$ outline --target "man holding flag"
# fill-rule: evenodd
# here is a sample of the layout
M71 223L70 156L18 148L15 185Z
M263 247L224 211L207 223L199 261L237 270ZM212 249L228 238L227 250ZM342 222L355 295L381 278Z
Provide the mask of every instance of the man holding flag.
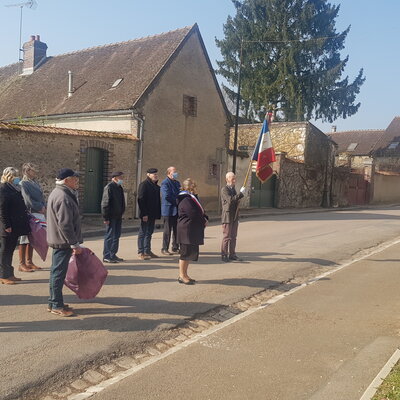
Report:
M223 238L221 246L221 251L222 261L226 262L233 261L242 261L236 254L235 250L239 216L238 212L239 208L240 199L244 197L245 189L253 162L256 161L256 175L262 183L266 182L273 174L272 163L276 161L275 153L273 148L270 134L268 126L267 117L271 121L272 113L268 112L266 116L251 159L245 180L239 194L237 194L235 189L236 177L233 172L227 172L226 177L227 185L221 190L222 212L222 216Z
M222 220L223 236L221 247L221 253L222 261L226 262L233 261L242 261L236 254L235 250L236 246L236 240L238 228L238 223L239 217L238 210L240 199L244 197L245 187L241 188L238 195L235 188L236 178L234 172L228 172L226 175L226 181L227 185L221 189L222 214L221 216Z

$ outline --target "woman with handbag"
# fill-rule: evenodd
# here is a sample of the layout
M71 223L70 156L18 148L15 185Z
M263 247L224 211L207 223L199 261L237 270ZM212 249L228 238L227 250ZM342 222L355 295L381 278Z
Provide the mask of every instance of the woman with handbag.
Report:
M182 183L182 189L177 198L178 207L177 240L180 249L179 272L178 282L182 284L193 285L196 281L190 278L187 272L190 261L197 261L199 254L199 245L204 245L204 231L208 218L202 206L199 201L197 194L197 185L192 179L188 178Z
M30 231L27 210L21 193L21 189L19 183L18 170L12 167L5 168L1 177L0 192L0 284L14 284L22 279L14 277L14 269L12 265L12 257L18 241L18 236L27 235Z

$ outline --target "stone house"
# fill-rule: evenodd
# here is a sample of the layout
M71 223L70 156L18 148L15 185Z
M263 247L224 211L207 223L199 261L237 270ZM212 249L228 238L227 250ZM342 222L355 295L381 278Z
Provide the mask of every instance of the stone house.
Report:
M372 151L374 180L373 181L373 192L371 198L372 203L400 203L400 117L395 117L383 133Z
M348 204L354 204L377 203L400 203L400 117L395 117L386 129L380 130L361 130L357 131L331 132L328 136L338 144L338 150L336 158L336 166L342 169L343 172L346 167L349 181L347 194Z
M0 121L32 123L62 128L108 132L129 135L137 139L136 150L121 168L135 178L135 188L145 178L147 167L158 167L161 178L168 166L175 165L179 170L181 180L189 176L197 181L201 198L207 209L215 209L217 205L220 171L226 163L225 149L228 145L230 118L221 92L197 25L165 33L134 40L91 48L51 57L47 56L47 45L34 35L24 46L25 62L0 68ZM112 172L104 161L99 164L108 175ZM82 172L90 180L87 170ZM96 154L95 160L102 155Z
M372 153L377 143L380 139L385 130L382 129L380 130L358 130L350 131L332 132L328 135L338 146L336 157L336 166L343 166L348 167L351 169L363 169L365 164L370 164L372 161Z
M331 201L332 179L336 144L310 122L274 122L269 125L273 145L278 158L274 165L274 176L264 184L260 183L255 175L254 170L248 183L250 190L250 194L243 203L249 207L266 207L271 206L280 208L295 207L314 207L324 205L329 206ZM243 182L255 144L261 129L262 123L257 124L244 124L238 126L238 147L237 168L238 184ZM232 165L233 143L234 128L231 133L229 156L229 165Z
M47 126L25 125L0 122L1 163L0 168L1 172L6 166L12 166L20 170L23 163L32 162L39 166L39 181L44 191L46 198L54 187L56 172L63 167L67 167L88 172L80 177L79 199L82 210L97 213L101 199L103 187L109 179L107 170L124 170L126 176L124 187L127 203L126 218L132 218L134 210L132 201L135 188L134 184L136 180L135 169L125 169L135 155L138 139L129 134L118 134L105 132L59 128ZM88 167L87 162L97 158L98 166ZM106 168L100 167L103 162ZM102 182L95 186L94 182Z

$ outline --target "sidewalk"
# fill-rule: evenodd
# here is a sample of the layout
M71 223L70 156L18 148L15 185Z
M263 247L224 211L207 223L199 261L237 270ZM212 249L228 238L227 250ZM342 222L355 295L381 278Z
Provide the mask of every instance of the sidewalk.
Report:
M297 208L285 209L269 208L255 209L257 208L249 209L240 209L240 219L252 218L261 216L276 215L300 214L307 213L327 212L342 211L359 210L363 209L374 208L374 206L351 206L347 207L327 208L318 207L314 208ZM105 229L102 218L99 214L98 216L84 216L82 222L82 229L85 238L103 236ZM123 220L122 229L122 233L130 233L137 232L139 228L139 219L129 219L127 220ZM220 222L220 216L216 212L208 213L209 218L209 222ZM162 226L162 220L158 220L156 223L156 229L160 229ZM382 204L379 206L375 206L382 208ZM388 205L389 208L394 205Z
M120 400L130 398L174 400L188 398L194 400L213 399L224 400L359 400L365 390L400 344L400 319L398 313L400 305L400 292L397 285L400 280L399 256L400 245L398 244L379 253L357 262L315 283L208 336L202 337L196 342L132 375L91 398L95 400Z

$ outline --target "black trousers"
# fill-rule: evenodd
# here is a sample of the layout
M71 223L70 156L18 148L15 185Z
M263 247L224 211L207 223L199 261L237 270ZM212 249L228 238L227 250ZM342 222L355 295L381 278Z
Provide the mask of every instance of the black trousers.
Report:
M10 233L5 236L1 236L0 239L0 278L5 279L14 276L14 269L12 266L12 257L18 241L18 237L12 233Z
M174 251L178 250L179 246L178 246L176 238L177 236L177 221L178 217L177 215L175 216L168 216L164 217L163 243L162 250L164 250L168 251L171 239L171 230L172 232L172 250Z

